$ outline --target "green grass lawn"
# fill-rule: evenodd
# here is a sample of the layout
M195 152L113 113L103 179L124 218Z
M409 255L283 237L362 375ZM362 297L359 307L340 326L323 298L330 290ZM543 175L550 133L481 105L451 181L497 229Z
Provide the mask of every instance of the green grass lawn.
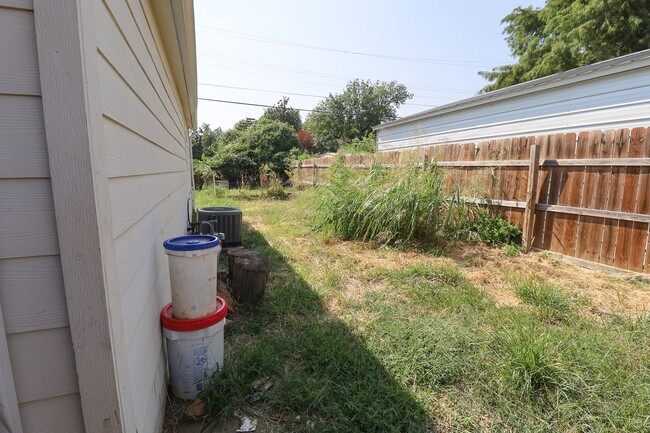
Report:
M242 208L245 222L244 247L258 250L272 261L271 278L264 301L256 307L236 305L226 335L226 367L205 395L211 423L232 415L235 409L265 420L273 431L300 432L650 432L650 320L641 307L648 298L648 286L559 263L542 254L523 256L516 251L459 244L431 250L393 249L360 242L341 242L313 229L317 198L313 190L294 192L288 200L268 200L255 191L232 191L215 198L211 191L197 191L197 206L232 205ZM273 384L266 392L260 390L259 382Z

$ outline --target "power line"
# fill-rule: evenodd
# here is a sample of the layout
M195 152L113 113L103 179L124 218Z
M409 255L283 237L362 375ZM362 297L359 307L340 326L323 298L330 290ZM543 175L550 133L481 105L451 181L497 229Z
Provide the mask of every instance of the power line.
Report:
M307 97L320 98L326 98L329 96L322 95L306 94L302 93L288 92L277 91L262 89L246 87L234 86L223 85L208 83L197 83L200 85L214 87L231 89L251 91L270 93L286 95L290 95ZM404 105L429 107L431 108L435 106L426 104L406 103ZM437 98L440 99L448 99L446 98Z
M294 72L299 74L333 79L347 81L354 80L356 77L325 73L290 67L248 60L236 57L220 55L216 55L204 52L198 52L203 56L226 61L251 65L271 69ZM449 93L475 93L475 90L463 89L458 89L439 87L434 87L405 83L406 86L413 89L428 90Z
M200 97L196 99L213 102L224 103L239 105L252 106L266 108L271 108L274 106L272 105L258 104L239 101L222 100L218 99L204 98ZM301 111L313 112L313 109L304 109L292 107L291 108Z
M490 62L463 60L440 59L398 56L347 50L300 43L245 33L237 32L216 27L197 25L199 27L218 32L224 33L238 38L262 42L302 48L334 52L352 55L362 56L409 62L434 64L450 66L473 67L494 65L508 63L506 62Z
M313 85L331 88L333 86L330 84L318 83L314 81L298 80L300 79L294 78L283 77L279 75L266 74L259 72L248 71L244 69L232 68L225 66L214 65L210 63L199 62L199 64L209 66L215 68L226 69L232 71L243 72L247 74L260 75L264 77L278 78L282 80L293 81L300 83L315 84ZM456 101L456 98L433 97L419 96L423 98L442 99L450 101ZM426 107L434 107L431 105L414 104L419 105Z
M208 83L199 83L197 84L206 86L223 88L243 90L254 91L279 94L300 96L320 98L325 98L328 96L321 95L305 94L303 93L285 92L268 90L244 87L223 85Z
M205 98L199 97L198 100L222 103L232 104L239 105L252 106L266 108L271 108L275 106L273 105L259 104L240 101L223 100L219 99ZM316 110L313 109L304 109L300 108L290 107L291 108L300 111L312 112ZM406 105L421 105L419 104L403 104ZM432 108L435 106L430 106L422 105L428 107Z

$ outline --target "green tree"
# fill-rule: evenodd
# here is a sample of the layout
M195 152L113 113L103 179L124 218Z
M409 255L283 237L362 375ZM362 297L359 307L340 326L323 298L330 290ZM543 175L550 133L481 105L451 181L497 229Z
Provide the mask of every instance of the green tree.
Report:
M211 156L214 154L214 146L220 138L222 134L221 128L211 129L209 124L203 123L197 130L192 132L191 136L192 150L192 155L193 159L201 159L204 155Z
M283 122L288 124L293 127L294 131L299 131L302 127L302 121L299 110L292 108L288 106L289 101L289 97L284 97L272 107L266 109L263 114L262 118Z
M397 108L414 95L403 85L395 81L387 82L374 82L357 79L348 83L341 94L330 95L324 100L320 102L306 120L304 127L310 134L318 151L334 151L355 139L360 139L372 132L372 127L386 121L394 120L397 116Z
M284 122L263 118L249 125L247 129L238 132L236 138L229 142L223 140L216 155L209 161L212 168L226 179L237 181L242 180L255 181L263 166L267 166L282 178L286 178L285 171L290 169L292 150L299 148L298 139L292 127ZM231 130L224 134L226 137Z
M544 8L522 7L516 8L502 20L502 24L507 24L504 30L505 38L513 56L517 58L517 63L497 67L490 71L478 72L490 82L481 92L487 92L615 57L650 48L650 0L547 0Z

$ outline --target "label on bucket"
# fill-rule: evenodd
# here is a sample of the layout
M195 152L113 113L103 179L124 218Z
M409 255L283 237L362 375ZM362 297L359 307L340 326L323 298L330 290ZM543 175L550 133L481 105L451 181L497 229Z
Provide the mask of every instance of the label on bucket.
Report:
M202 391L204 387L205 376L208 359L207 352L208 354L208 347L206 344L205 346L193 347L193 377L196 388L194 388L198 391Z

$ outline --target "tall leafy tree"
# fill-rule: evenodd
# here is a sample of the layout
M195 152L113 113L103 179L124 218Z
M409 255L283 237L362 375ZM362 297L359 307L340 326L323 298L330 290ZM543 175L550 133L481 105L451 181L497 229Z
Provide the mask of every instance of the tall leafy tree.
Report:
M292 108L288 106L289 101L289 97L284 97L272 107L267 108L264 112L262 118L283 122L289 124L296 132L302 129L302 121L299 110Z
M304 127L311 135L318 151L335 151L341 146L372 132L372 127L382 122L397 119L397 108L413 96L404 85L395 81L383 82L357 79L348 83L341 94L330 95L318 104L306 120Z
M220 138L222 134L221 128L211 129L210 125L204 122L197 130L192 132L191 136L192 148L192 155L193 159L200 159L205 155L209 157L214 154L214 146Z
M299 149L299 143L295 132L291 126L283 122L263 118L249 125L245 130L241 130L236 133L230 134L231 130L224 134L224 138L215 156L209 160L211 167L226 179L237 181L243 179L255 181L263 166L267 166L281 177L286 178L285 171L290 168L291 160L291 151ZM226 136L231 141L225 141Z
M506 25L504 30L505 38L513 56L517 58L517 63L497 67L490 71L485 71L478 73L491 82L481 90L487 92L615 57L650 48L650 0L547 0L543 8L517 7L501 21Z

